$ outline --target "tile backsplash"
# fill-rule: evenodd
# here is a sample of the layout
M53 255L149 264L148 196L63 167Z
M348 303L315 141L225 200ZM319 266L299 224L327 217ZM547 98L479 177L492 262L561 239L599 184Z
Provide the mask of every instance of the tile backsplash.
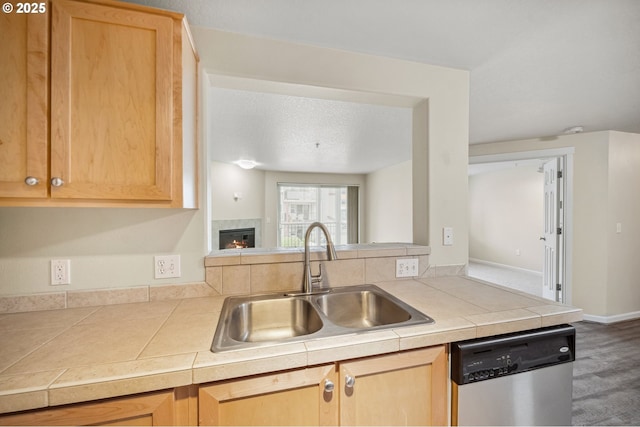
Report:
M12 313L94 306L153 301L219 295L215 290L205 283L188 283L190 284L142 286L120 288L89 290L65 291L27 295L7 296L0 297L0 313Z
M217 251L205 258L206 282L222 295L253 294L281 291L293 291L301 289L304 265L304 251L299 247L289 249L244 249ZM419 277L434 275L437 271L429 266L430 247L398 243L396 244L364 244L336 246L338 259L333 261L325 261L325 251L318 248L311 252L311 266L313 274L318 274L319 264L323 265L323 273L329 285L334 287L395 280L396 259L405 258L419 258Z
M205 282L103 289L67 291L0 297L0 313L11 313L153 301L211 296L266 293L280 291L295 291L301 289L304 259L304 250L300 248L278 249L249 248L214 251L204 259L206 273ZM361 244L336 246L338 260L325 261L325 251L318 248L311 251L311 266L313 274L317 274L319 264L323 264L323 273L329 285L333 287L399 280L395 278L396 259L417 258L419 262L418 277L428 277L462 275L466 274L466 264L456 265L434 266L429 263L430 247L403 243Z

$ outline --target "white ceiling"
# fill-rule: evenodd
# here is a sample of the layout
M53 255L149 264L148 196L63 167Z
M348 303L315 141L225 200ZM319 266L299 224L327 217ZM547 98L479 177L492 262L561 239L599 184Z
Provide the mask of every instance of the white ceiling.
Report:
M326 0L318 1L282 0L130 0L138 3L185 12L192 25L415 61L470 70L470 144L558 135L568 127L579 125L586 131L613 130L640 133L640 0ZM283 120L264 120L261 125L273 124L273 129L263 129L262 135L308 135L305 150L323 128L320 144L328 147L331 135L346 137L339 147L347 153L360 153L359 148L347 148L354 140L354 135L367 135L365 116L376 117L374 112L355 106L355 112L349 113L346 105L342 105L343 119L352 115L361 118L349 124L346 119L336 123L323 121L334 117L319 118L308 131L289 129L295 113L292 109L300 100L255 95L250 109L259 109L258 97L288 113ZM286 158L286 152L273 147L272 158ZM377 138L372 146L388 144L388 139ZM237 102L248 95L239 93ZM263 136L263 143L269 143L269 137ZM280 147L292 147L280 141Z
M390 107L377 105L230 89L214 87L208 92L212 100L209 127L215 146L211 151L212 160L230 163L242 159L253 160L259 163L258 168L270 170L336 173L368 173L387 166L398 164L411 158L412 108Z

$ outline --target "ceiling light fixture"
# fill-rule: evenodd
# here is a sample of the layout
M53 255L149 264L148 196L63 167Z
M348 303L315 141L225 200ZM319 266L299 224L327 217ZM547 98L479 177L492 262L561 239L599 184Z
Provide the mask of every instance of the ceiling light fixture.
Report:
M258 163L252 160L241 159L234 163L236 164L240 167L244 169L253 169Z
M563 130L563 133L566 134L573 134L582 133L584 130L583 126L573 126Z

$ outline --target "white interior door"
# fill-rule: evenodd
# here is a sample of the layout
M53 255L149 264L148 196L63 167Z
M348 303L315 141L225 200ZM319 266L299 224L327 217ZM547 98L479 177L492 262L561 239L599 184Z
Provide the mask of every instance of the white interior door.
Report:
M560 181L558 172L560 168L560 158L555 158L544 163L543 167L544 171L544 234L541 238L544 242L543 288L542 295L545 298L557 301L559 300L558 284L560 286L559 256L560 206L560 198L561 194Z

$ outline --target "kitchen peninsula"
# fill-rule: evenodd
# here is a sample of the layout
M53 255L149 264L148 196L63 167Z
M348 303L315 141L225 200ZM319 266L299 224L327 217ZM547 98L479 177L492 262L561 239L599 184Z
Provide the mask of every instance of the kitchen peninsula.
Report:
M533 329L582 320L582 310L462 276L436 276L436 271L421 270L421 276L408 279L370 280L382 289L435 319L435 323L341 337L267 346L257 349L212 353L210 348L225 295L178 299L168 299L137 303L82 307L36 312L0 314L0 414L0 424L15 424L19 422L12 414L24 410L17 416L35 416L61 408L69 414L85 405L102 405L117 401L117 407L128 407L119 401L129 399L156 399L168 415L162 423L195 424L203 418L198 413L198 403L207 387L237 379L267 377L279 382L299 371L308 373L319 367L380 356L404 355L418 349L443 348L446 359L446 344L454 341ZM378 265L411 252L424 259L429 248L411 245L374 248L362 245L359 251L352 248L337 251L344 264L357 264L364 259L365 281L368 258ZM253 254L253 264L242 264L242 255L231 253L207 258L205 264L217 267L223 264L256 265L266 266L275 261L287 259L301 270L301 263L294 252L267 254ZM435 419L447 423L449 418L445 410L434 408ZM327 374L325 369L315 381L319 382ZM55 418L45 418L45 423L52 424ZM73 418L72 425L83 421ZM446 402L446 388L441 399Z

